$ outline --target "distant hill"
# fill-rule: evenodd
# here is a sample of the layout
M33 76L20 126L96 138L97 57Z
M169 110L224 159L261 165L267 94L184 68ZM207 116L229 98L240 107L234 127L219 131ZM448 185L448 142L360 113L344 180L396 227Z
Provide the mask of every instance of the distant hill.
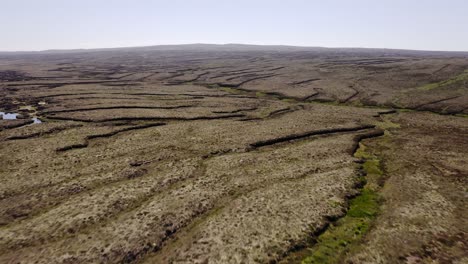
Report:
M93 49L74 49L34 51L0 52L0 55L21 55L44 54L58 54L81 53L108 52L142 52L173 51L208 52L212 51L219 52L251 52L255 51L274 52L312 52L335 53L350 53L376 55L407 56L468 56L468 51L433 51L415 50L393 49L371 48L338 48L316 47L289 46L285 45L261 45L239 44L183 44L181 45L163 45L136 47L107 48Z

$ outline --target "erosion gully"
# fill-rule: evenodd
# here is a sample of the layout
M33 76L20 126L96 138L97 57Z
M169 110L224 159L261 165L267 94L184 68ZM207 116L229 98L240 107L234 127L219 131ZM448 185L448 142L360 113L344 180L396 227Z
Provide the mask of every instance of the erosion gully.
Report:
M353 145L350 150L350 154L359 159L355 170L358 177L356 185L358 191L356 195L348 199L346 212L339 217L331 219L320 229L310 234L306 243L293 248L278 262L283 264L296 263L310 264L321 263L338 263L344 258L346 253L357 247L371 227L373 222L380 210L380 203L379 190L383 186L386 175L381 158L370 152L363 143L363 140L385 136L386 130L377 126L365 126L357 128L348 129L333 132L349 132L371 129L365 133L356 135L353 139ZM319 103L321 102L306 101L307 98L301 99L289 97L276 93L260 93L251 91L234 86L229 86L225 90L237 93L252 95L265 99L307 103ZM317 135L327 134L332 132L324 130L281 138L263 141L250 146L254 148L266 146L286 141L295 140ZM375 115L376 121L383 121L383 116L399 113L396 109L381 110ZM222 83L213 85L203 85L206 87L216 89L223 89ZM339 102L337 105L351 107L345 102Z

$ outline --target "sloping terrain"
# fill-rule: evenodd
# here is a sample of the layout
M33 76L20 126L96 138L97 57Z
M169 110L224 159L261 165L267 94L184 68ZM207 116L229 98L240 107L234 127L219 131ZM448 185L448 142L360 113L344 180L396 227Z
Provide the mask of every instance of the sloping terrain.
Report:
M0 263L290 263L329 263L462 262L467 260L466 190L468 147L468 54L386 50L232 46L184 46L19 54L0 54L0 110L18 119L0 119ZM352 229L358 221L359 230Z

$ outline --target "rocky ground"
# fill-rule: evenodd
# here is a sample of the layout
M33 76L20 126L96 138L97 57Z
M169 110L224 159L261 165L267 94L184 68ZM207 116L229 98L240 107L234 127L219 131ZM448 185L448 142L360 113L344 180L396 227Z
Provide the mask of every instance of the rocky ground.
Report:
M466 235L468 231L466 198L468 145L468 54L387 50L225 46L175 46L146 48L19 54L0 54L0 112L20 114L16 120L0 119L0 263L7 263L318 263L463 263L468 261Z

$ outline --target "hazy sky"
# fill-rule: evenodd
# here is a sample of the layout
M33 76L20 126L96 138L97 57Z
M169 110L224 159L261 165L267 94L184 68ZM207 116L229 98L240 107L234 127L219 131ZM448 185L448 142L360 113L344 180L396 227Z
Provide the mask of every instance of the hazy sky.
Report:
M96 48L191 43L224 43L277 44L311 46L344 47L362 47L468 51L468 0L253 0L73 0L0 0L0 51L87 48Z

